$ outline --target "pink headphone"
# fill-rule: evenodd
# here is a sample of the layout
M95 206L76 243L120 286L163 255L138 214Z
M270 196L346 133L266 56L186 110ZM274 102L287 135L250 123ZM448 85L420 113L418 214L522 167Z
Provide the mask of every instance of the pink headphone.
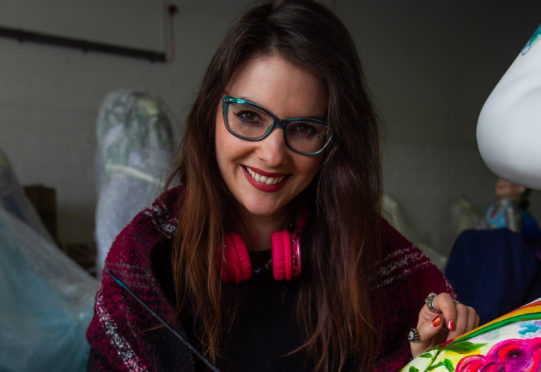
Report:
M271 238L272 250L272 263L273 275L276 280L285 280L290 281L292 278L297 277L301 274L301 263L300 234L304 228L307 214L302 214L297 221L297 231L292 233L287 229L273 233ZM225 282L233 282L237 284L250 278L252 274L252 264L245 244L238 233L233 232L224 235L224 243L225 247L223 264L221 268L222 274L222 280Z

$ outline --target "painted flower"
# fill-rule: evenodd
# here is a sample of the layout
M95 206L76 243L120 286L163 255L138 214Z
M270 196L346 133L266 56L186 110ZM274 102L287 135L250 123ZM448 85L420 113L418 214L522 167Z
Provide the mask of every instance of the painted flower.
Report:
M475 372L479 371L489 363L484 356L480 355L471 355L461 359L456 368L456 372Z
M533 338L531 339L510 339L499 342L492 347L485 356L479 355L471 355L461 359L456 368L456 372L498 372L517 371L532 372L541 371L541 338Z
M483 367L480 371L483 372L505 372L510 371L517 372L520 370L512 369L507 369L505 365L503 364L492 362Z
M519 371L531 370L533 363L533 358L531 347L536 339L509 339L500 342L493 346L486 355L486 359L497 364L502 364L508 367L508 370Z

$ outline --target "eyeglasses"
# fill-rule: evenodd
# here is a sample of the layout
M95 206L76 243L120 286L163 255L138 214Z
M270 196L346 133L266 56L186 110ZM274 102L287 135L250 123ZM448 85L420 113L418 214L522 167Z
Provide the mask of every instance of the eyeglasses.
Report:
M278 127L282 128L284 132L284 140L288 148L295 152L304 155L313 156L320 155L331 140L331 128L325 121L309 118L302 118L280 119L271 112L256 104L237 97L224 96L222 104L223 116L226 127L231 134L239 138L249 141L261 141L267 137Z

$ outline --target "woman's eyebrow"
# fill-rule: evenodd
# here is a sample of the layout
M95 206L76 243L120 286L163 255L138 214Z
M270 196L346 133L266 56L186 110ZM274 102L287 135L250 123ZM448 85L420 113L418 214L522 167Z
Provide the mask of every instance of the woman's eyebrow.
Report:
M260 107L276 116L277 116L272 110L250 98L246 96L242 95L239 96L231 95L226 91L224 91L226 95L236 98L238 98ZM287 117L278 117L281 119L302 118L309 119L315 119L323 121L327 121L327 114L325 113L326 114L308 115L298 115Z

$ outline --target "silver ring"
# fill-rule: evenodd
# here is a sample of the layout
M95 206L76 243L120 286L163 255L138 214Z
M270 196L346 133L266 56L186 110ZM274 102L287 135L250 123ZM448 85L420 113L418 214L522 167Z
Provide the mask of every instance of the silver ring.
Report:
M416 328L411 328L408 333L408 335L407 337L409 342L418 342L420 341L420 337L419 333Z
M433 312L439 313L440 311L436 308L434 306L433 302L434 298L438 295L434 292L430 292L432 293L429 293L425 300L425 303L429 310Z

